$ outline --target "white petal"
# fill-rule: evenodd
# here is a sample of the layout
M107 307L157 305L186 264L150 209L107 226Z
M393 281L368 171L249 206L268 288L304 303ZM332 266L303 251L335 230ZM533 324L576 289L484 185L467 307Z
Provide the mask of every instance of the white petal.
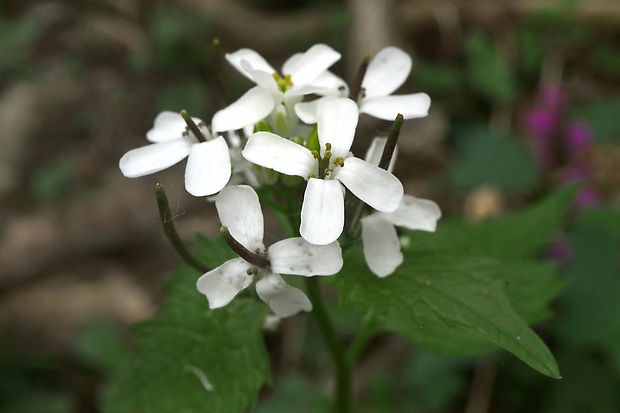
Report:
M391 274L403 261L403 255L400 250L400 246L398 236L394 225L377 214L371 214L361 219L363 247L365 259L371 271L378 276L383 278Z
M301 311L312 311L312 304L302 291L286 284L282 278L276 274L268 273L256 283L256 289L257 293L262 300L268 304L271 309L278 317L285 318L296 314Z
M119 167L124 176L132 178L138 177L154 173L162 170L174 165L187 157L193 144L192 140L185 138L181 138L170 141L152 144L131 150L122 156L119 162Z
M269 132L258 132L250 137L242 153L245 159L253 163L264 167L273 169L283 174L299 176L307 179L310 174L317 175L318 165L317 161L309 150L303 146Z
M298 63L302 57L304 53L295 53L285 60L284 64L282 66L282 73L285 74L289 74L296 68Z
M263 119L271 113L275 105L272 94L263 88L256 86L248 91L236 101L227 107L217 112L214 116L212 122L213 133L241 129L249 125L251 125Z
M319 104L318 109L318 134L321 147L321 156L324 156L325 146L326 142L332 144L332 160L338 157L347 158L352 144L359 115L357 105L351 100L347 98L334 98L332 99L322 99Z
M311 244L302 238L298 237L282 240L270 246L268 250L268 256L271 263L271 267L272 271L282 274L292 274L305 276L324 275L332 275L341 270L343 264L341 248L337 242L333 242L327 245L315 245Z
M273 94L281 94L276 81L273 76L273 72L268 72L258 69L254 69L246 60L242 60L241 65L244 70L257 85L265 89Z
M242 74L251 80L253 80L250 74L246 72L242 66L242 61L247 61L253 69L263 71L272 74L277 71L259 54L253 50L244 48L236 51L236 52L226 54L225 56L229 63Z
M349 90L348 86L344 80L329 71L324 71L319 77L312 82L313 86L321 87L323 89L316 93L322 96L345 97L349 96Z
M162 142L181 138L186 126L185 122L179 113L168 111L163 111L157 115L154 122L154 126L146 133L147 140L151 142Z
M413 230L421 230L430 232L434 232L436 228L436 222L441 216L441 212L438 206L435 202L428 200L416 198L410 195L404 195L400 205L395 211L388 213L381 213L381 216L388 220L394 225L404 227Z
M390 212L397 209L403 197L404 190L400 181L392 174L367 162L357 158L349 157L344 162L344 166L336 172L335 178L339 180L356 196L374 209L385 212Z
M323 87L312 84L297 84L287 89L285 93L286 96L303 96L311 94L321 94L327 91L327 89Z
M344 198L342 188L340 184L337 180L326 180L311 178L308 182L305 192L301 212L301 220L300 233L303 238L309 242L316 245L326 245L336 241L343 231L344 225Z
M160 112L155 119L153 128L146 132L147 141L148 140L155 143L169 141L183 137L183 133L186 129L187 125L180 113L169 111ZM198 125L202 123L202 120L198 118L192 117L192 120Z
M429 96L424 93L415 93L417 94L399 95L369 98L363 99L360 105L360 112L365 113L377 118L387 120L394 120L398 114L402 114L405 119L419 118L427 116L431 101Z
M385 146L387 142L387 138L381 137L375 137L372 142L366 153L365 160L373 165L378 166L382 156ZM388 172L392 172L397 157L398 149L397 145L394 149L390 163L388 166Z
M308 84L312 82L323 72L340 59L341 55L329 46L322 44L316 44L310 48L299 58L294 61L290 68L290 72L284 74L290 74L293 84Z
M318 106L321 99L316 99L312 101L297 103L294 108L297 115L304 123L309 124L317 124Z
M402 85L406 80L411 70L412 62L410 56L399 48L393 47L386 47L379 52L370 62L362 83L362 87L365 91L365 97L386 96L392 93Z
M225 140L221 135L213 140L193 145L190 152L185 172L185 186L187 191L194 196L207 196L212 195L220 191L229 181L231 174L231 165L229 149Z
M215 201L218 212L222 225L227 226L230 233L235 239L251 251L264 250L263 237L264 226L263 221L263 216L258 197L253 188L243 185L237 186L228 186L221 190Z
M248 274L248 270L253 266L241 258L234 258L200 277L197 282L197 288L200 293L206 295L211 309L221 308L227 305L241 291L249 286L253 280L253 276Z

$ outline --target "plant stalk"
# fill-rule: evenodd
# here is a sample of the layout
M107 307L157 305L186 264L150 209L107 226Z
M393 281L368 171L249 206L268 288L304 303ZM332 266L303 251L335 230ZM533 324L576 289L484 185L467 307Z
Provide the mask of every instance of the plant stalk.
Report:
M313 305L313 309L311 313L317 324L334 363L336 374L336 386L333 404L333 413L350 413L351 405L351 391L350 386L351 370L351 366L348 362L344 347L339 340L333 324L326 310L321 296L317 277L306 277L307 291L309 298Z
M211 270L192 255L184 245L179 236L174 225L169 205L164 186L160 183L157 183L155 192L161 221L166 236L179 256L188 264L200 272L205 273Z

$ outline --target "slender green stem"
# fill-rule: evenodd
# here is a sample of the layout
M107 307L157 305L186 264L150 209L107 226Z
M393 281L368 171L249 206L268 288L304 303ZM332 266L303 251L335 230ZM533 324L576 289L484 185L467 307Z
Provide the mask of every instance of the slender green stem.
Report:
M215 38L212 43L212 70L217 84L224 99L228 103L232 103L234 99L229 85L226 81L224 75L223 54L221 48L220 40L217 38Z
M184 108L180 113L187 125L189 130L191 131L200 142L205 142L208 140L207 139L188 113Z
M378 166L383 169L387 170L392 159L393 155L400 133L404 119L403 114L398 114L396 117L391 130L388 136L387 141Z
M373 312L367 314L364 318L362 326L360 330L356 335L354 340L349 347L346 354L349 365L353 366L370 338L372 338L378 331L378 322Z
M404 120L403 114L398 114L395 119L391 130L389 134L380 159L378 166L387 171L391 162ZM354 238L358 238L360 231L360 221L366 211L370 210L369 206L357 198L353 203L353 207L350 209L351 219L348 219L347 234Z
M186 249L179 236L174 225L169 205L164 186L160 183L157 183L155 192L161 221L165 234L177 253L185 262L199 271L205 273L209 271L210 269L197 259Z
M321 296L317 277L306 278L307 291L309 298L313 305L313 309L311 313L317 324L335 365L336 375L336 389L334 397L333 413L349 413L351 406L351 394L350 383L351 367L347 360L345 350L342 344L339 340L333 324L326 310Z
M269 260L264 256L256 252L248 250L247 248L233 237L226 226L221 226L220 231L225 240L228 245L238 256L242 258L246 261L250 263L255 265L260 268L266 268L270 266Z
M361 64L356 75L355 81L354 81L352 90L350 95L351 99L357 102L360 97L360 93L362 93L362 85L369 63L371 59L371 53L365 53Z

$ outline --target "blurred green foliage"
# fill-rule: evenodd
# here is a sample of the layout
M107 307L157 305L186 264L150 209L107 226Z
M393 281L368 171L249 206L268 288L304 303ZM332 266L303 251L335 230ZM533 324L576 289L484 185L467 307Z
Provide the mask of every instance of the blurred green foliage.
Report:
M471 189L484 185L492 185L507 191L515 192L532 190L540 181L539 173L535 165L531 154L517 137L493 132L482 126L464 126L454 131L454 138L459 156L451 168L452 177L457 187L464 190Z

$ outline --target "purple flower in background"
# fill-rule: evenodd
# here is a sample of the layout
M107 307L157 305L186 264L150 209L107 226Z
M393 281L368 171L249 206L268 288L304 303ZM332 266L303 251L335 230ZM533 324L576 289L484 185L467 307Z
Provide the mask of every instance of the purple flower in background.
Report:
M558 87L544 87L539 94L539 104L526 113L524 122L531 138L531 143L537 163L541 169L548 169L552 168L556 160L555 158L553 141L556 137L557 132L560 130L565 104L565 100L564 93Z
M570 243L568 238L564 232L560 232L556 234L555 239L553 243L546 252L547 257L561 265L567 264L570 260L572 255L572 251Z
M597 188L588 181L591 175L591 173L588 166L584 164L573 164L568 166L563 172L561 176L561 183L583 182L585 184L581 191L577 195L574 201L575 206L580 210L597 205L600 201L600 194Z
M589 125L584 122L576 121L568 124L565 133L565 140L569 159L581 158L580 154L582 154L592 146L593 140L592 131Z
M561 167L559 178L556 183L563 184L581 181L586 184L575 200L575 204L580 210L597 204L600 200L600 195L597 189L591 182L591 173L586 156L593 144L593 134L591 128L587 123L579 121L566 122L565 118L566 106L566 97L563 91L557 87L544 87L539 91L538 104L526 113L524 119L524 124L529 134L532 151L539 167L545 171L553 171ZM553 176L558 176L554 172Z

